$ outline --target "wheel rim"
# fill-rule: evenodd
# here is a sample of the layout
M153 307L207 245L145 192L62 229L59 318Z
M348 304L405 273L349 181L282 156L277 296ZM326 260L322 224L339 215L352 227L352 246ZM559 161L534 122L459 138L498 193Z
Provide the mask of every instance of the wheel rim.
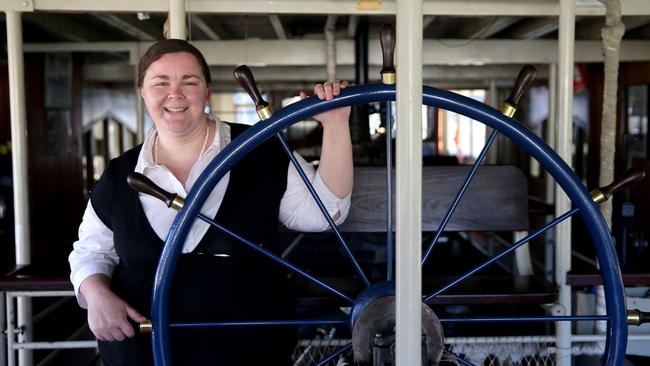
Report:
M230 144L223 149L216 159L211 162L199 178L186 199L185 204L174 220L159 262L154 281L152 308L154 361L158 365L170 365L168 302L170 295L172 278L186 237L193 222L211 191L224 175L244 156L258 145L293 124L322 112L341 107L367 103L395 100L395 85L371 84L362 86L350 87L343 90L340 96L330 101L325 101L312 97L291 105L277 112L270 118L249 128ZM511 139L537 160L566 192L587 225L601 269L608 317L603 366L617 366L623 363L627 337L627 324L623 285L613 243L606 224L590 195L572 171L553 150L524 126L494 109L472 99L447 91L429 87L423 87L423 104L461 114L488 126Z

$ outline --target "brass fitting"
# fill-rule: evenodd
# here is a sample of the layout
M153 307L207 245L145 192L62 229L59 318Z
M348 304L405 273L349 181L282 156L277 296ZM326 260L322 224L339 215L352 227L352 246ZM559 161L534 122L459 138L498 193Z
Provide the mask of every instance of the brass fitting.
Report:
M151 321L146 321L139 324L139 329L140 333L152 333L152 325Z
M384 72L386 73L381 73L382 78L382 82L385 84L389 84L391 85L396 83L396 73L394 72Z
M503 103L501 106L500 111L505 115L508 117L512 118L516 112L517 108L514 106L508 103Z
M177 195L176 195L171 203L169 207L178 211L183 207L184 203L184 199Z
M591 196L593 200L596 204L600 204L606 201L607 201L607 197L598 189L595 189L591 191Z
M637 309L627 310L627 321L628 325L633 325L637 326L641 325L642 321L641 323L642 313Z
M265 120L271 117L273 113L273 112L270 106L268 105L262 108L258 110L257 109L257 114L260 119L261 120Z

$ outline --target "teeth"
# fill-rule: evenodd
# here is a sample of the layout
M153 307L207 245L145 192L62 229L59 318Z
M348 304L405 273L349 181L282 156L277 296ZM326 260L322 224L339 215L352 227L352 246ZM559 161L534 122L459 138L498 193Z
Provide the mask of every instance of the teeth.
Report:
M181 112L185 110L187 108L167 108L165 109L171 112Z

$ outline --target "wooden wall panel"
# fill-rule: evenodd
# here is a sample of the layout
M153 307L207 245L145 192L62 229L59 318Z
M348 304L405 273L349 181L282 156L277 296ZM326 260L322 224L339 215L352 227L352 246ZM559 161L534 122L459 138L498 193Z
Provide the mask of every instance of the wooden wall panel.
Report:
M6 268L14 263L13 215L13 211L12 207L13 203L11 181L11 151L7 148L11 138L9 97L8 78L8 68L6 62L0 63L0 200L3 201L6 208L0 221L0 268Z
M80 63L73 58L72 105L70 111L70 122L65 146L55 154L48 148L48 137L52 138L52 133L48 134L47 110L45 106L44 54L27 54L25 62L26 84L29 157L30 213L33 264L52 264L62 271L67 271L67 259L72 243L77 238L77 230L83 211L84 203L82 187L81 144L81 73ZM49 141L51 145L56 141Z

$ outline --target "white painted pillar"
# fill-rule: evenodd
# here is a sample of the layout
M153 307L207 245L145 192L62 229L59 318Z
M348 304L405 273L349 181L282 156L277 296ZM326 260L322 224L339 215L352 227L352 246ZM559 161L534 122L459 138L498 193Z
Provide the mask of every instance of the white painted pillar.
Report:
M24 83L24 61L21 14L17 12L6 11L8 67L10 102L12 153L12 162L15 232L15 253L16 265L31 264L28 180L27 162L28 158L26 115ZM31 299L22 297L18 301L17 324L25 326L25 332L18 338L23 341L30 341L32 333L31 312L32 314ZM19 353L19 365L32 365L32 351L22 349Z
M175 39L187 39L186 22L185 4L185 0L170 0L169 20L170 28L170 38Z
M558 119L556 147L556 152L571 166L573 148L572 137L573 103L573 83L575 28L575 8L576 0L560 0L558 56ZM556 256L555 278L559 288L559 295L558 302L567 315L571 315L571 288L566 283L566 274L571 268L571 220L569 219L558 225L556 231ZM571 322L556 322L556 344L557 350L556 357L556 366L571 366ZM571 204L565 193L560 189L556 189L556 216L570 210Z
M397 89L396 176L396 356L396 365L421 365L421 306L422 302L421 277L421 209L422 143L421 139L422 73L422 0L397 1L396 41Z

